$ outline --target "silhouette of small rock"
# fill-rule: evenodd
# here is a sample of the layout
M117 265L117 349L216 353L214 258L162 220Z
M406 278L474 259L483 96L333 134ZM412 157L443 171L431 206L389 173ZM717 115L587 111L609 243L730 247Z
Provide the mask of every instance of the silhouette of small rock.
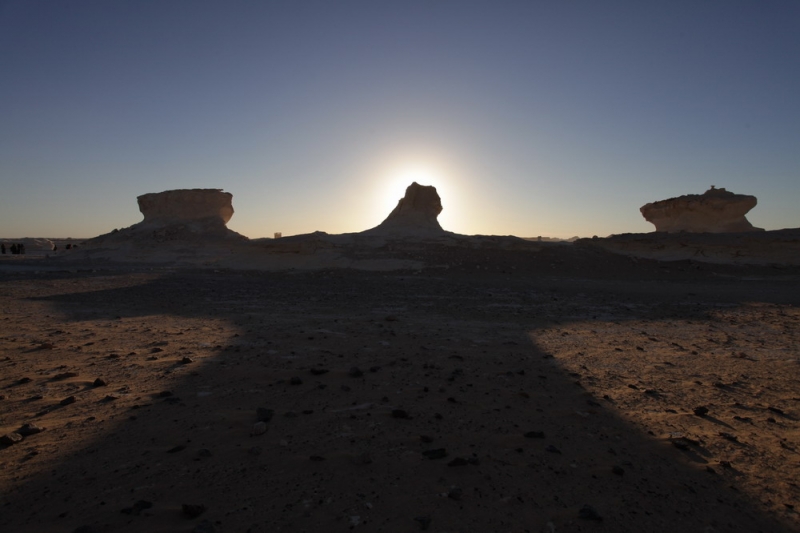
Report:
M602 521L603 519L602 517L594 508L587 504L580 509L578 514L579 518L587 520Z
M182 506L182 514L186 517L190 519L196 518L202 514L206 511L206 505L190 504L185 504L185 502Z

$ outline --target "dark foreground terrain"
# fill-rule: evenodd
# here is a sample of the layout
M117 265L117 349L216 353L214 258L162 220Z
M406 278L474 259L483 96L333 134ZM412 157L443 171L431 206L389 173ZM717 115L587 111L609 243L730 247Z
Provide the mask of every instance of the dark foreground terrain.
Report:
M573 248L552 248L537 254L420 250L414 253L434 268L377 273L335 269L301 273L182 269L112 264L70 265L68 269L32 260L0 264L0 435L22 432L22 441L0 447L0 532L320 532L324 531L541 532L787 532L800 530L800 289L798 268L716 266L689 262L661 263L602 254L574 256Z

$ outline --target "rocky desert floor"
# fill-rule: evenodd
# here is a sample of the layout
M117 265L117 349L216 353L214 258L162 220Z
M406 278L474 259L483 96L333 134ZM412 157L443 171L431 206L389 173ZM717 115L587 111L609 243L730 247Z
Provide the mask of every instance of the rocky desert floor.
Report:
M537 253L417 249L413 258L433 267L379 273L340 269L301 272L269 272L104 263L85 265L5 256L0 263L0 436L0 531L7 532L537 532L800 532L800 268L746 267L683 262L663 263L555 246Z

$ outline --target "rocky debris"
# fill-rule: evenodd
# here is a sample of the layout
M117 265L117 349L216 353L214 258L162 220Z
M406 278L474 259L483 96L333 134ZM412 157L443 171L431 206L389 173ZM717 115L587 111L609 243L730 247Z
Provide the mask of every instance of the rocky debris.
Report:
M361 233L369 235L409 236L420 236L443 234L444 232L437 219L442 210L441 200L434 186L424 186L414 182L406 190L403 198L399 200L398 204L385 220L378 226Z
M644 218L655 225L657 232L725 233L763 231L756 228L745 218L745 214L757 205L757 199L753 196L737 194L713 186L701 195L692 194L646 204L639 209Z
M264 434L267 430L267 426L265 422L261 421L254 423L252 430L251 431L251 436L256 436Z
M93 387L100 387L105 386L108 384L107 383L104 379L100 378L96 378L93 383Z

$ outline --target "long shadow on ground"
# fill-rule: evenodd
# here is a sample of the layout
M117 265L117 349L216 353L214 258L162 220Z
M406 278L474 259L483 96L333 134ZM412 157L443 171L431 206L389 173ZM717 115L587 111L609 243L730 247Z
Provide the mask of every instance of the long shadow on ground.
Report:
M669 317L703 321L717 304L735 304L755 294L730 280L711 283L564 280L497 275L329 272L280 274L196 271L7 276L3 283L5 306L2 420L7 428L34 421L48 429L0 452L5 473L0 520L4 531L201 531L713 531L792 531L736 489L735 478L693 466L703 447L678 450L621 417L612 402L591 393L529 337L556 325L614 318L613 306L623 306L640 321ZM761 300L797 305L797 297L766 280ZM682 305L687 292L706 295L694 305ZM39 336L24 337L23 326L37 329ZM60 400L71 395L77 401L61 406ZM92 386L98 376L108 385Z

